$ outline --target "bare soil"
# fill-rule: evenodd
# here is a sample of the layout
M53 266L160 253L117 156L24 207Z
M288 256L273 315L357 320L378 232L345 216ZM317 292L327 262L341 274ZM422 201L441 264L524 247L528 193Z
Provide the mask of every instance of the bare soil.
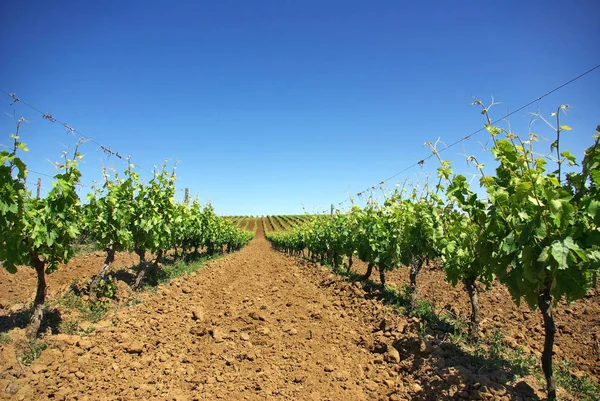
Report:
M250 218L250 221L248 225L248 229L249 231L253 231L255 227L257 219L252 217L248 217L249 220Z
M275 216L272 216L271 215L273 224L272 225L274 230L277 231L282 231L285 229L280 225L278 220L273 217Z
M44 340L50 345L31 366L23 366L16 358L24 330L14 329L9 334L13 342L0 344L0 398L22 400L215 400L429 400L452 399L519 400L543 398L542 388L533 378L509 381L501 372L481 375L462 362L461 351L446 340L419 334L421 323L418 318L408 318L382 303L374 293L366 291L359 283L346 282L323 267L273 251L264 236L263 227L259 222L256 238L241 251L210 262L201 270L139 295L141 303L107 315L89 335L48 335ZM574 306L570 314L564 310L560 315L558 346L566 356L578 363L577 355L590 362L592 354L575 349L586 337L598 332L598 300L596 291L593 296ZM537 315L511 306L511 301L497 289L481 296L486 327L499 326L530 337L540 325ZM420 280L421 296L435 298L436 304L462 309L466 299L460 291L442 284L436 271L426 271ZM69 283L78 274L95 273L102 257L89 256L89 270L63 269L65 276L56 275L54 287ZM2 277L0 294L9 301L35 288L19 284L18 291L5 296L9 287ZM402 285L404 275L399 271L389 275L389 281ZM597 373L597 361L579 367ZM580 323L570 326L565 325L583 318L592 328ZM566 327L572 332L567 338Z
M46 276L48 287L47 295L51 298L63 292L76 280L82 280L97 274L104 263L106 256L105 252L100 251L74 257L67 265L60 265L56 271ZM16 309L15 304L24 304L32 302L35 296L36 280L35 271L31 268L21 266L14 275L9 273L4 269L0 268L0 316L3 309L12 307ZM139 257L133 253L119 252L115 256L115 260L111 266L113 270L135 266L139 263Z
M600 287L596 287L584 298L570 305L563 301L554 308L557 331L554 348L555 362L568 361L573 363L578 375L585 373L598 382L600 375ZM506 287L495 282L490 291L479 285L479 294L482 335L490 334L493 330L498 329L502 332L509 347L514 348L522 347L526 353L540 357L543 349L544 336L543 319L539 310L534 311L524 302L519 306L514 303ZM433 302L437 311L448 310L467 319L470 313L470 303L467 293L459 283L456 288L445 282L445 272L433 265L428 265L420 274L417 284L418 297ZM386 273L386 283L400 288L409 285L409 272L406 267ZM360 261L353 265L353 270L362 274L366 273L367 265ZM370 279L379 283L379 272L375 269Z
M264 221L264 226L266 230L270 232L274 231L274 229L272 225L270 223L269 219L265 217L264 217L256 221L262 226L262 222Z
M283 230L287 230L287 229L291 228L291 227L290 223L282 218L281 217L279 222L281 223L280 226L281 226Z

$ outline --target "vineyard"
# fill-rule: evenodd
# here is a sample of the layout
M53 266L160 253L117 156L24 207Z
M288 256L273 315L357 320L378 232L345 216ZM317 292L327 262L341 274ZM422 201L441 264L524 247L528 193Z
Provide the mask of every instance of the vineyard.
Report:
M401 184L379 201L369 198L363 206L310 215L218 216L212 205L195 199L176 200L175 166L163 165L144 183L129 160L124 171L103 169L103 181L94 185L84 199L78 196L80 152L66 153L46 197L35 197L26 189L27 167L18 155L28 149L19 136L20 120L9 149L0 151L0 262L1 397L20 399L96 399L99 393L107 399L366 399L411 400L464 399L504 400L545 399L594 400L600 392L600 295L596 280L600 264L600 126L580 159L561 147L561 133L572 128L559 122L563 105L556 112L555 138L548 152L538 149L536 134L523 138L492 125L486 107L482 106L495 164L492 174L473 156L466 157L481 178L476 186L442 157L435 143L427 144L439 165L436 179L416 185Z
M252 239L254 233L239 229L226 219L217 217L212 206L208 204L202 207L197 200L180 203L175 202L175 166L170 172L164 164L148 183L141 182L131 162L120 176L118 171L103 171L104 181L87 195L87 203L82 204L76 191L81 175L77 165L83 157L78 151L79 143L72 154L64 153L51 189L45 198L34 197L26 189L27 168L17 153L29 150L18 135L24 119L17 121L16 134L11 134L13 145L11 150L1 150L0 190L1 234L0 262L9 273L15 273L18 266L28 266L36 271L36 289L28 337L37 337L44 314L47 291L46 276L73 257L76 241L83 236L93 242L97 248L105 251L105 260L89 283L88 294L92 302L97 301L99 289L112 284L106 278L117 252L132 251L139 257L138 269L132 287L137 290L142 286L146 275L156 270L169 251L172 260L237 251ZM152 254L152 261L146 258Z
M561 132L572 130L568 125L560 125L560 113L569 106L561 106L553 115L556 119L556 140L550 145L550 157L541 157L534 145L539 139L533 132L525 139L492 125L487 108L477 101L488 121L486 128L493 143L490 151L498 164L493 175L487 174L475 156L466 157L480 173L480 185L486 193L483 198L472 188L464 175L454 173L450 162L441 158L435 143L428 144L439 161L438 180L429 188L428 182L424 189L401 187L389 194L381 205L370 200L365 208L353 207L349 213L336 212L327 219L317 218L309 224L283 232L274 231L266 235L276 248L288 254L307 256L309 260L329 265L351 278L357 275L352 269L355 256L366 263L367 267L362 279L369 280L373 269L377 268L382 291L395 293L396 303L404 307L409 314L419 314L418 278L425 265L434 262L445 272L445 281L463 287L470 301L469 316L467 341L474 344L480 342L481 322L480 293L489 289L496 282L501 283L517 306L524 300L532 310L539 309L543 318L544 336L536 336L549 398L556 399L556 382L553 364L557 308L562 301L573 302L587 296L595 289L600 263L600 192L598 188L600 181L600 125L580 163L568 150L560 151ZM386 287L386 273L405 267L410 279L402 289ZM596 354L592 367L598 364L598 337L594 334L595 339L578 343L584 353L579 359L584 359L587 351ZM548 162L554 163L555 170L547 171ZM580 171L566 169L579 165ZM599 372L595 367L591 372L596 377Z

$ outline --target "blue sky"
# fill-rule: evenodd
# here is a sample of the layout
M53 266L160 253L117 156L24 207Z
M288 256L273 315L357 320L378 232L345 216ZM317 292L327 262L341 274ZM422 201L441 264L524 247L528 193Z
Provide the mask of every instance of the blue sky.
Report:
M76 1L47 2L39 1L3 2L0 6L0 88L49 113L115 151L131 155L134 163L148 170L167 159L177 160L180 195L186 186L203 201L211 200L219 213L239 215L292 214L322 210L390 176L430 154L422 143L440 138L448 144L482 126L484 120L471 105L474 96L503 102L492 110L497 118L600 63L600 2L510 1L497 2L395 1L106 1L100 2ZM580 157L600 119L600 69L510 118L513 130L526 134L531 112L539 111L546 115L565 102L574 106L563 122L573 127L561 145ZM51 123L20 103L11 106L9 98L0 93L0 143L6 144L15 124L4 112L28 119L21 136L31 149L24 157L30 169L50 175L62 149L77 142L59 125ZM83 183L87 185L100 178L101 164L123 167L117 159L109 159L92 143L84 145ZM409 177L416 181L437 168L433 160L423 168L415 168L387 183L391 187ZM487 139L484 133L465 143L464 151L488 159L477 142ZM466 170L459 146L444 154ZM533 130L551 138L552 132L538 122ZM45 190L51 180L42 176ZM38 179L32 172L29 182Z

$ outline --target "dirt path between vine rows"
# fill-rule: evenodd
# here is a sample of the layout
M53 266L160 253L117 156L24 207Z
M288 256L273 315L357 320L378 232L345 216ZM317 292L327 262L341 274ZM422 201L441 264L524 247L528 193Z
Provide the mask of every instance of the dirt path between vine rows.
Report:
M274 231L282 231L286 229L280 223L274 216L271 216L272 220L272 227Z
M256 218L252 217L248 217L249 221L250 220L247 227L247 230L252 231L254 230L257 220Z
M274 228L269 219L265 217L265 218L261 219L264 220L264 226L268 232L270 232L274 231Z
M431 400L456 398L500 400L523 399L537 391L524 382L512 386L502 382L501 378L478 375L450 358L458 352L450 343L418 336L419 321L401 316L366 294L360 284L344 282L324 268L293 259L272 250L257 219L258 229L256 238L239 252L211 262L203 269L142 295L140 304L107 316L89 336L59 334L45 338L50 345L30 367L19 365L12 345L0 344L0 398L27 400L53 399L58 400L266 400Z
M27 303L32 303L35 296L37 278L34 269L22 265L13 275L0 267L0 317L8 313L18 311L26 307ZM61 264L56 271L46 276L48 286L47 295L51 298L66 291L74 280L84 280L98 273L106 258L106 252L96 251L88 254L75 256L67 265ZM115 259L111 267L113 271L123 268L127 268L139 264L139 257L133 253L123 252L117 252Z

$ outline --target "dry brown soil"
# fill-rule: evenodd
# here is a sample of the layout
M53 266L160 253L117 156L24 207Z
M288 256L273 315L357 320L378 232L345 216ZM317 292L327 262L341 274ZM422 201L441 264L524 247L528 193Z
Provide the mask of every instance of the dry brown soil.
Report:
M274 231L282 231L283 229L279 223L275 218L274 216L271 216L272 224L273 222L272 226Z
M266 218L261 219L264 220L264 226L266 230L270 232L274 231L274 229L270 222L268 218L264 217Z
M281 226L283 230L287 230L291 228L292 227L291 223L287 221L282 218L280 218L280 226Z
M431 337L419 337L419 319L401 316L365 291L359 283L348 283L319 266L273 251L264 236L261 221L258 226L256 238L241 251L208 263L202 270L140 295L141 303L107 315L89 336L67 335L49 335L45 339L50 345L31 366L23 366L17 359L17 347L23 331L17 328L10 333L13 342L0 344L0 398L23 400L195 400L427 400L450 399L519 400L543 395L533 379L509 383L500 375L480 375L460 363L460 351L447 341ZM94 259L90 272L96 272L98 262ZM501 307L510 311L508 299Z
M46 276L48 287L48 296L52 297L62 292L76 280L81 280L92 276L98 272L103 265L106 256L106 252L94 252L89 254L76 256L66 265L60 265L56 271ZM35 296L36 280L35 272L32 268L24 267L20 267L15 274L10 274L4 269L0 268L0 315L2 315L3 308L17 308L21 305L15 305L15 303L27 303L32 302ZM111 267L114 270L133 266L139 264L139 257L133 253L119 252L115 256L115 260Z
M586 374L597 381L600 379L600 292L597 286L584 298L570 305L565 302L560 303L554 308L557 331L554 348L556 363L566 360L573 363L577 375ZM504 336L508 346L514 349L521 347L527 353L541 356L544 340L543 319L540 312L531 310L524 301L519 307L513 302L507 288L496 283L488 292L480 285L479 299L481 311L481 326L483 335L489 334L496 329L500 330ZM460 284L455 287L445 282L445 275L443 271L430 264L421 273L417 285L419 298L428 300L434 304L438 313L446 309L468 320L470 305L467 293ZM409 273L407 268L395 270L386 274L386 283L401 288L409 284ZM363 275L366 271L366 264L360 261L353 266L353 270ZM374 270L371 279L379 283L378 271Z

